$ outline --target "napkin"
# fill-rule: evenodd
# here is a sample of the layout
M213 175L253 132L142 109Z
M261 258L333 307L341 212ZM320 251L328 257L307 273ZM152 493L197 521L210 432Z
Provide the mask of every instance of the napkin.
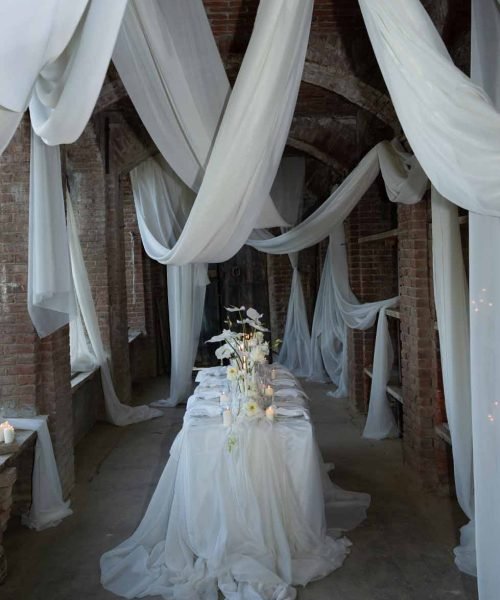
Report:
M286 408L282 406L276 406L276 414L281 416L290 417L302 417L309 421L309 413L306 409L298 407L294 408Z
M200 382L204 379L208 377L221 378L226 378L227 366L218 366L216 367L210 367L201 369L197 374L195 380L196 382Z
M186 412L189 416L204 417L215 417L221 415L221 408L219 404L212 401L191 396L188 400Z
M291 397L295 398L302 397L306 397L305 393L301 390L297 388L281 388L276 390L275 391L275 396L282 397Z

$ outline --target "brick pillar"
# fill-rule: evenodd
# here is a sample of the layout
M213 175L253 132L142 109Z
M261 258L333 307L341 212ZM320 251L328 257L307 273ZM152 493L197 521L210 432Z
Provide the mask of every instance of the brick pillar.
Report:
M405 458L412 467L418 471L424 484L435 489L437 482L437 474L434 445L435 435L434 430L436 379L436 367L435 326L431 311L432 297L430 284L428 224L428 201L423 201L415 205L409 206L399 205L398 210L400 234L399 238L401 339L402 345L402 381L404 404L404 434L403 441Z
M385 196L385 191L379 179L370 188L349 217L346 229L349 275L352 291L361 302L379 301L397 295L398 286L397 275L397 259L394 240L377 240L360 243L362 237L385 232L394 228L392 206ZM375 338L375 326L365 331L348 330L349 354L349 378L351 403L360 411L365 413L372 381L364 374L364 369L372 364Z
M112 359L113 376L116 392L121 401L128 404L131 400L131 387L130 364L128 341L127 294L125 271L125 263L123 207L120 195L120 185L118 176L112 173L106 175L106 229L108 281L110 347Z

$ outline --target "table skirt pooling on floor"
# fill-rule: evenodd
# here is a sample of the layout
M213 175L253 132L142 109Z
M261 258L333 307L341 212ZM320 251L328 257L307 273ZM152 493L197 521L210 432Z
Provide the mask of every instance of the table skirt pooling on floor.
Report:
M351 543L338 532L354 527L364 518L369 501L367 494L345 492L330 482L319 453L310 421L303 417L279 417L273 422L263 419L244 420L229 428L223 427L221 415L210 417L194 416L188 408L182 429L171 448L169 459L142 522L132 536L101 558L102 582L105 588L122 597L131 598L159 595L171 600L217 600L219 589L229 600L288 600L296 597L295 587L323 577L342 565Z

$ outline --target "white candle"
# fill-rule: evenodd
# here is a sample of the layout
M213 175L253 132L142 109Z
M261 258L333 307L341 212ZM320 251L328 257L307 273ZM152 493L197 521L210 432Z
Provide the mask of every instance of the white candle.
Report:
M275 409L272 405L268 407L265 412L267 420L274 421L275 416L276 412Z
M267 385L265 389L265 393L264 391L266 397L273 397L274 393L274 389L271 385Z
M276 377L276 370L274 367L271 371L271 378L273 381Z
M4 436L4 440L6 444L10 444L14 442L15 438L15 431L13 427L9 425L3 429Z
M227 406L229 403L229 398L227 394L223 393L222 393L219 398L220 405L223 406Z
M232 417L231 410L229 409L225 409L223 412L223 423L224 427L230 427L232 424Z

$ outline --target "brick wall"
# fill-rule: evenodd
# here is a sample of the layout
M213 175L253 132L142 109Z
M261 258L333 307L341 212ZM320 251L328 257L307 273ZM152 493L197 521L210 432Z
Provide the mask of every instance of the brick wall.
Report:
M28 221L30 134L29 120L26 116L8 148L0 158L0 385L0 409L3 416L14 416L27 417L39 414L48 414L56 458L60 472L64 493L69 493L74 479L73 456L73 432L72 428L68 328L63 328L47 338L40 340L33 328L27 309L28 248L27 243ZM25 485L24 478L18 477L18 486Z

